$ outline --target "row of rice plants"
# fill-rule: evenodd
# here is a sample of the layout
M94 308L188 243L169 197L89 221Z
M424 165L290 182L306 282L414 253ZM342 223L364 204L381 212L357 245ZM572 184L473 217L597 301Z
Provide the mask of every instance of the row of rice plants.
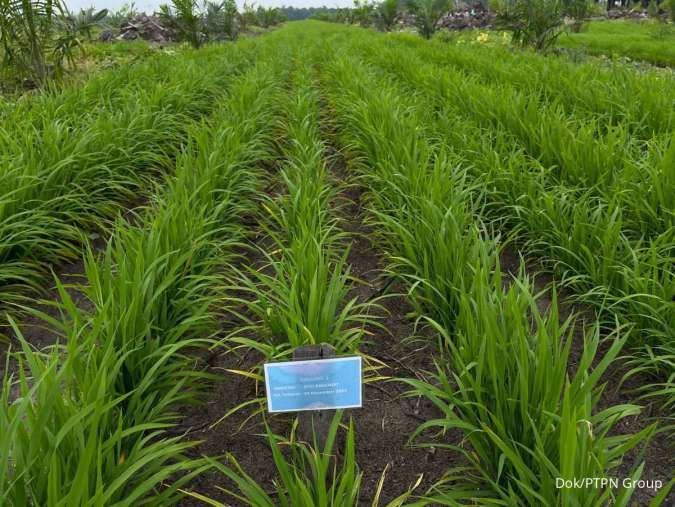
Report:
M125 99L130 89L142 90L156 87L159 81L171 82L172 78L170 71L174 66L185 67L188 61L202 61L211 60L225 63L228 58L236 58L246 43L224 48L210 48L201 52L189 50L153 51L152 56L124 65L116 65L111 68L96 68L84 79L41 89L39 93L27 94L16 100L8 101L4 113L0 118L4 128L11 126L20 130L28 130L30 126L39 129L56 117L70 126L75 126L94 112L112 108Z
M473 168L473 175L491 189L492 217L510 224L510 228L522 237L531 253L547 261L563 282L571 286L581 299L599 308L608 317L610 327L617 317L634 329L632 342L640 346L642 352L632 363L640 372L644 366L661 380L645 388L650 392L665 395L667 403L673 404L673 330L675 326L672 297L675 289L675 274L671 268L675 239L672 226L666 227L660 235L649 241L630 239L623 210L617 199L606 202L589 193L579 193L565 186L551 185L547 182L546 169L510 143L508 134L496 129L486 132L452 108L441 110L437 120L427 123L426 127L436 133ZM671 223L675 206L673 199L675 142L658 165L653 168L655 186L652 190L662 201L653 212L665 223ZM631 199L643 197L635 190L622 193ZM410 79L417 82L412 69Z
M229 341L236 346L250 347L261 352L267 360L285 358L298 346L326 343L334 347L338 353L357 353L368 322L368 304L357 304L356 299L348 299L353 282L346 259L349 250L347 234L340 229L339 208L339 185L333 178L327 166L325 145L320 127L318 96L311 66L312 49L303 49L294 54L295 69L291 77L291 87L284 101L285 111L278 128L284 135L280 147L279 187L263 199L263 207L267 214L262 224L266 237L259 247L265 263L262 267L250 266L235 279L232 289L245 292L243 298L234 302L246 304L256 321L236 331ZM297 419L287 438L274 434L268 429L268 440L279 479L275 481L273 494L269 492L241 467L234 456L229 455L224 463L209 460L219 471L236 486L236 491L222 490L247 505L264 507L278 505L346 506L357 506L362 475L356 462L354 426L349 424L341 463L335 460L338 430L343 414L337 411L323 443L302 441L296 434ZM216 507L226 505L192 491L190 495ZM250 331L256 334L255 340L244 336ZM404 495L392 507L399 505L408 496ZM290 32L297 38L300 32ZM282 447L290 450L282 454Z
M340 227L340 220L334 206L339 206L338 186L328 171L325 157L326 147L320 133L317 95L308 66L299 62L307 56L301 53L296 58L298 68L293 74L294 86L287 101L286 115L279 127L286 137L281 146L282 163L279 172L280 188L277 195L264 196L263 206L268 215L262 221L267 237L260 248L264 266L249 266L234 282L232 286L248 295L242 300L253 314L255 322L237 332L238 336L252 328L259 337L254 340L243 337L232 337L233 344L256 347L268 358L279 358L289 355L294 348L305 345L327 343L341 353L357 351L364 333L364 325L369 322L368 307L348 297L353 281L347 261L348 239Z
M438 332L442 350L432 384L411 380L415 393L428 397L444 413L444 418L422 424L419 429L464 430L465 444L450 448L466 456L468 467L448 471L446 478L431 489L425 501L450 506L458 502L505 503L512 505L592 505L614 500L626 502L632 493L627 489L556 489L555 477L606 477L620 462L625 453L648 437L653 427L634 435L607 435L622 418L640 412L636 405L621 405L599 410L597 403L602 387L600 378L627 338L620 327L608 338L610 345L602 358L595 355L601 338L598 324L585 331L583 354L574 374L568 373L573 324L572 319L560 322L555 298L546 312L539 309L528 280L522 273L505 289L498 261L498 247L488 226L480 222L482 188L468 182L469 173L458 156L438 145L438 140L420 128L425 106L404 99L397 88L368 68L356 63L348 50L327 65L323 80L346 146L352 148L354 167L363 175L369 189L374 220L391 265L391 274L407 282L410 297L424 320ZM642 464L633 473L639 476Z
M675 155L675 141L664 137L661 142L654 142L653 157L640 161L627 161L625 166L631 169L614 175L615 182L603 188L584 185L577 185L562 181L558 178L550 178L550 185L556 187L562 185L576 191L580 196L599 194L612 208L620 207L625 220L624 229L632 238L644 236L651 238L672 230L675 206L672 199L675 174L672 162ZM440 85L444 79L445 73L436 73L433 66L425 66L423 70L414 65L415 55L409 55L409 59L399 55L394 56L393 51L389 58L382 58L375 56L371 58L376 64L391 68L391 62L396 60L398 68L395 73L401 76L411 89L420 90L433 99L440 116L464 117L474 121L476 114L467 112L460 106L452 105L457 99L462 99L453 90L453 85ZM508 136L513 133L508 124L489 125L490 131L498 131ZM539 160L547 175L558 172L554 161ZM473 100L477 103L484 100L483 88L475 89ZM521 146L528 155L540 155L540 151L531 149L527 142ZM606 174L611 174L614 168L609 164L605 169ZM586 148L579 142L580 158ZM586 146L597 144L597 140L591 139ZM477 124L472 130L482 125L480 120L476 120ZM518 115L514 113L510 118L515 121ZM596 157L589 152L587 157L592 159ZM519 119L519 123L526 124L525 120ZM603 161L598 158L598 168ZM372 41L368 41L368 47L372 47ZM379 52L368 52L374 56Z
M545 101L556 99L567 111L588 116L597 116L600 122L611 124L625 123L635 135L644 140L651 138L654 134L671 132L675 127L675 93L670 76L661 72L637 72L632 68L622 65L614 65L606 69L596 61L578 64L566 58L525 51L514 52L506 48L491 46L487 47L446 44L436 41L427 41L408 34L390 34L387 39L389 44L414 48L424 61L460 69L487 84L510 83Z
M232 343L260 350L268 360L285 357L296 347L327 342L339 353L357 353L367 324L378 325L368 313L372 303L358 304L356 298L349 300L349 291L356 281L350 277L347 262L349 237L340 227L340 193L343 184L336 182L327 165L327 150L320 125L319 100L313 65L318 53L304 49L295 56L296 70L293 74L293 89L285 102L288 106L280 127L286 137L281 146L282 163L279 180L284 185L279 194L266 197L263 206L270 216L263 226L268 238L262 253L267 262L262 270L248 269L233 287L237 290L246 289L253 298L243 299L260 323L250 325L262 341L233 337ZM298 420L294 421L288 437L273 434L268 427L267 436L278 477L271 492L246 472L231 454L225 462L209 460L237 489L223 491L244 504L259 507L308 505L326 507L351 507L359 504L363 474L356 461L355 428L352 422L342 425L343 412L337 410L323 442L302 440L297 434ZM412 492L408 491L387 504L387 507L399 507L407 502ZM386 478L386 469L382 475L372 505L377 506ZM191 496L215 506L227 505L192 491ZM337 451L339 426L347 426L343 448Z
M197 118L211 109L214 98L218 96L229 79L246 68L253 46L239 52L232 51L227 62L213 50L196 59L178 57L153 68L159 73L139 78L123 89L101 88L109 95L101 99L101 105L84 112L90 105L86 99L62 101L62 95L50 95L29 112L27 120L1 130L0 179L0 294L4 311L11 304L20 300L26 289L35 292L41 290L41 282L50 265L79 254L81 237L84 232L106 227L106 221L115 215L123 204L136 199L148 188L150 178L171 169L178 148L184 142L187 128ZM79 99L79 94L65 92Z
M363 46L371 61L402 76L413 88L426 91L432 104L445 113L461 114L475 121L484 128L505 130L530 155L547 168L552 182L577 187L587 192L596 192L607 200L618 199L625 209L635 234L654 237L673 225L673 210L665 207L663 194L659 192L664 182L662 167L672 136L672 131L649 139L649 143L637 142L624 124L618 124L602 132L597 118L582 120L564 111L554 102L544 105L531 93L506 84L483 85L476 80L469 79L460 72L450 72L431 64L420 64L420 56L416 51L386 48L385 39L372 34L367 42L361 38ZM377 40L383 51L371 51L371 39Z
M280 110L278 88L285 75L284 57L270 63L269 56L231 83L228 98L219 103L214 118L189 128L188 143L176 161L176 174L156 196L136 226L120 220L101 257L89 252L86 259L87 282L81 289L94 307L90 310L79 309L60 284L62 321L51 322L61 330L62 342L46 354L35 352L17 330L23 346L17 380L5 375L0 407L0 505L165 505L177 496L177 488L208 463L183 457L192 444L170 434L177 404L195 401L203 374L189 353L212 344L221 311L216 307L224 284L224 271L243 232L239 224L242 213L250 213L254 195L260 190L255 166L272 153L272 127ZM285 46L270 44L270 49L283 56ZM21 393L15 398L10 394L16 386Z

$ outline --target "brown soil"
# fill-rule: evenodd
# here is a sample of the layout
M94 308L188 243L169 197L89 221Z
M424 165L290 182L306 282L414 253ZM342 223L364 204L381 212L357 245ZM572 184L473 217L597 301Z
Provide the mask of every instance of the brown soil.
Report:
M403 397L409 387L395 380L364 384L364 408L346 411L345 416L353 419L356 431L357 461L363 473L360 501L364 505L370 505L375 497L379 481L386 468L385 483L379 500L382 505L409 490L423 476L416 492L422 493L450 467L459 463L457 458L439 450L410 446L409 437L422 422L438 417L440 413L428 400L418 397ZM217 356L209 370L225 374L225 380L214 384L205 406L189 410L176 432L188 434L188 438L202 441L190 454L196 456L220 456L230 453L250 476L254 478L269 492L273 491L272 480L277 477L268 444L264 436L266 421L275 433L288 436L293 418L286 415L269 417L260 413L245 422L252 410L241 410L218 425L212 427L228 410L257 396L265 395L252 379L224 371L228 369L249 370L260 364L261 356L248 352L239 357L225 352ZM378 328L369 329L370 337L361 350L374 364L378 361L387 365L376 373L391 378L423 378L425 370L433 370L433 341L424 339L424 346L409 339L415 335L414 323L406 317L412 310L402 296L393 296L383 299L377 314L386 331ZM342 228L350 234L352 241L348 260L352 275L364 282L354 286L352 295L362 303L379 296L384 286L380 273L384 264L369 239L373 233L364 223L360 189L346 185L344 160L330 146L327 151L330 172L341 188L339 208L342 219ZM232 483L217 472L203 474L190 483L189 489L231 505L242 505L218 488L232 488ZM180 501L182 506L205 505L192 497ZM444 438L457 444L459 435L451 435Z

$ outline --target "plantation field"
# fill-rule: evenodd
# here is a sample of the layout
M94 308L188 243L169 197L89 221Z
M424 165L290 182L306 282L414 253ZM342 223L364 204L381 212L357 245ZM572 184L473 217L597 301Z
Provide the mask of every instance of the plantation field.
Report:
M305 20L235 43L149 52L140 47L112 69L98 70L84 81L0 105L0 379L0 506L155 505L353 506L489 505L530 506L671 505L674 470L675 342L675 78L669 73L511 50L492 44L459 44ZM364 362L364 407L335 414L324 447L303 440L293 414L267 414L262 364L291 358L296 346L329 343L339 355L360 354ZM617 482L565 485L580 478L618 478Z
M641 22L629 21L592 21L581 33L565 33L560 39L560 44L565 47L574 48L582 48L591 54L613 57L627 57L633 60L640 60L662 66L675 66L675 25L648 21Z

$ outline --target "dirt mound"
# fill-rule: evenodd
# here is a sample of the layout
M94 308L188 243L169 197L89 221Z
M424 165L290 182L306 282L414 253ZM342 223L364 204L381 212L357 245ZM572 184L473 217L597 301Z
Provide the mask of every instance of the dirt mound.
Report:
M488 28L492 25L495 15L482 5L478 4L473 6L451 11L438 22L437 27L452 30L459 30L479 28Z
M121 26L119 34L115 35L108 31L101 34L102 40L132 40L141 39L153 42L162 42L175 40L176 36L173 30L164 26L161 19L156 16L150 16L143 14L133 18Z

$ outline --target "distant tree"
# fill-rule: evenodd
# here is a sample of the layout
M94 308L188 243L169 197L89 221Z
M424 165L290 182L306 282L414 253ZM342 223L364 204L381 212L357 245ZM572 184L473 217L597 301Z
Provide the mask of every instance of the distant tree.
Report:
M376 24L380 30L386 31L390 31L395 24L398 13L399 0L384 0L376 5L375 14Z
M234 40L238 37L239 25L238 17L239 17L235 0L225 0L223 4L224 28L225 34L230 40Z
M225 29L224 2L219 3L207 0L204 1L204 18L203 22L204 26L204 30L210 40L221 40L224 36Z
M279 8L265 8L260 5L256 11L256 23L264 28L267 28L278 24L284 21L285 17Z
M435 33L437 22L451 9L451 0L408 0L408 9L414 16L415 20L415 24L419 33L425 38L430 38Z
M40 0L1 0L0 5L0 56L2 77L15 84L43 85L51 78L63 75L65 63L74 61L74 50L81 45L80 39L82 34L86 35L89 25L78 25L70 16L64 4L59 0L44 1Z
M125 4L116 11L110 10L105 20L106 24L112 27L117 28L128 23L133 18L140 14L136 7L134 2Z
M366 27L371 25L373 21L374 14L375 8L375 4L366 0L353 0L354 4L352 11L353 16L352 21L353 23L357 23L361 26Z
M80 9L79 13L75 14L68 12L59 18L59 22L61 26L62 31L71 33L84 38L88 41L91 41L93 36L93 30L104 25L106 17L108 16L108 10L106 9L95 11L94 6L87 9Z
M244 0L242 11L240 15L240 25L242 30L245 30L256 23L256 12L254 8L255 3L251 3L247 0Z
M335 15L338 9L325 7L303 7L283 6L279 9L286 17L289 21L302 20L310 18L334 21Z

